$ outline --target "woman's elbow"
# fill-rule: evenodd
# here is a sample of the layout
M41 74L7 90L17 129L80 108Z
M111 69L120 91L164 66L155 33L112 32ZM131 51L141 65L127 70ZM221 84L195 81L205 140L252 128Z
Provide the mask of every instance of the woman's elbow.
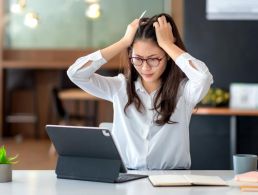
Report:
M67 73L66 71L68 77L72 82L75 78L76 73L73 71L72 70L71 66L67 71Z
M209 87L212 83L213 85L213 78L212 74L208 71L206 73L202 74L201 83L203 83L205 85L209 85Z

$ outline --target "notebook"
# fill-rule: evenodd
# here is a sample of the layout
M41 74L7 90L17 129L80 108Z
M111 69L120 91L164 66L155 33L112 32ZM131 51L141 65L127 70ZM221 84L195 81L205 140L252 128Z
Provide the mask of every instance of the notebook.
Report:
M211 176L193 175L151 175L150 174L149 179L153 186L157 187L160 186L190 186L194 185L209 186L226 186L228 185L224 180L217 176Z

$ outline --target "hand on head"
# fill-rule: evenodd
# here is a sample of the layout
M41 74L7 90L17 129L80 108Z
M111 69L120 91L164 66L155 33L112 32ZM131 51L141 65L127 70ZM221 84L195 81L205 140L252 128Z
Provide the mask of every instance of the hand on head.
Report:
M167 21L165 16L160 16L157 21L153 23L153 25L155 29L157 40L158 43L161 48L163 48L170 44L174 44L176 40L172 32L172 28L170 23L168 22Z
M168 22L167 21L165 16L164 15L160 17L159 17L156 22L153 23L153 27L154 26L158 44L161 48L167 47L165 46L175 43L176 39L173 34L171 24ZM126 47L129 47L132 43L134 39L134 37L139 26L139 19L136 19L128 25L124 36L122 39L126 45Z
M139 19L135 19L133 22L128 25L125 33L124 37L122 38L127 47L129 47L132 43L136 32L139 26Z

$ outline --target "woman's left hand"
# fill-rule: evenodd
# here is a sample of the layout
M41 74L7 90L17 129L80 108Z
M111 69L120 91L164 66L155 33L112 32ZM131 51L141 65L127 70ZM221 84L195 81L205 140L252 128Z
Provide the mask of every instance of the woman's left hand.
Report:
M166 16L162 16L158 18L158 21L153 24L155 28L156 35L159 46L165 50L166 46L168 46L175 43L175 38L172 32L172 28L170 24L171 23L168 23L165 17Z

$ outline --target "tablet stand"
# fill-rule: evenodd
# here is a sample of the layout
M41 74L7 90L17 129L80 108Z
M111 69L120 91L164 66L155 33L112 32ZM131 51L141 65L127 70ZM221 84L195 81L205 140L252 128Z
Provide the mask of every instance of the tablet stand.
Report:
M59 156L56 169L56 173L58 178L69 179L87 180L91 181L108 182L112 183L118 178L120 170L120 168L122 164L120 160L108 159L102 159L90 158L71 156Z

